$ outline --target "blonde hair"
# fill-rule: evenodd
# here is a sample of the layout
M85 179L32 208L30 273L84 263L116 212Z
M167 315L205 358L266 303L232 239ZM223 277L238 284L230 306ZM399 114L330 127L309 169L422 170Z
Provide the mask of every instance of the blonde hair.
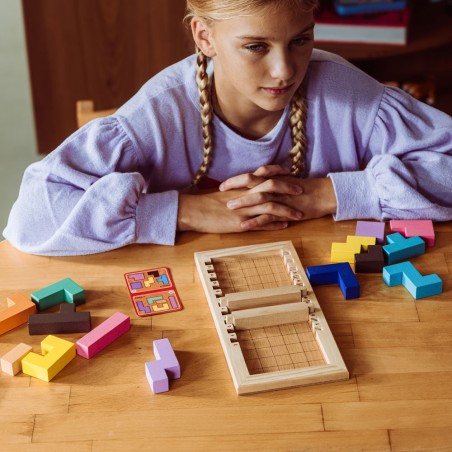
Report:
M207 23L211 23L216 20L223 20L241 15L245 15L272 8L289 7L308 12L314 10L318 5L318 0L187 0L186 5L187 12L184 21L188 25L194 16L199 16ZM191 184L196 185L206 173L212 159L214 141L212 121L213 117L213 104L211 96L210 81L207 72L207 57L197 48L196 78L200 100L200 106L202 122L203 152L202 163ZM301 176L305 169L304 157L307 145L305 126L307 115L307 106L305 85L303 82L292 99L290 105L290 122L292 142L292 147L288 153L291 160L291 175L296 176Z

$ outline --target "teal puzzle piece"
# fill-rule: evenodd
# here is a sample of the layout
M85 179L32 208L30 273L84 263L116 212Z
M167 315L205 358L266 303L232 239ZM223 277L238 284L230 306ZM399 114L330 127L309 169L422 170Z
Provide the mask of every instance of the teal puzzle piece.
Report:
M390 265L418 256L425 253L425 244L424 240L417 236L409 238L405 238L399 233L394 233L386 236L387 245L383 246L383 250L387 259L387 263Z
M65 302L77 305L83 304L85 301L85 291L70 278L67 278L62 280L37 291L31 294L31 298L36 304L39 311L45 310L58 304Z
M426 297L439 294L442 292L442 281L437 274L433 274L422 276L412 263L408 261L384 267L383 270L383 279L388 286L396 286L402 284L410 293L415 299L425 298Z

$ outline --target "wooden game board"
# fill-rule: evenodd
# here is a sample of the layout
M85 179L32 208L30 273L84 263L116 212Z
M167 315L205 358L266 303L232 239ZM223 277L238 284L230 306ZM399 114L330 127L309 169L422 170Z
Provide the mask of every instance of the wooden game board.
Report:
M279 242L195 253L195 261L237 393L241 394L349 379L349 374L295 249L291 241Z

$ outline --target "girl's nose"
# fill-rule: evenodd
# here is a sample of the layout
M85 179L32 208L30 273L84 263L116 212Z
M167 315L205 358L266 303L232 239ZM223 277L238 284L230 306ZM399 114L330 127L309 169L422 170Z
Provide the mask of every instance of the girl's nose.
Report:
M293 76L295 72L295 65L291 57L288 52L280 51L282 52L275 52L270 62L270 73L273 79L284 81L289 81Z

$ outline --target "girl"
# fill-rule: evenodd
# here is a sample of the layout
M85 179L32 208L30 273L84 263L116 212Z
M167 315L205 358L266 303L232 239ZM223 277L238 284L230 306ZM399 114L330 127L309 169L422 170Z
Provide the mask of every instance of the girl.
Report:
M26 252L45 255L74 255L105 251L133 243L175 244L176 230L191 230L203 232L234 232L256 229L273 230L287 227L289 222L332 214L336 220L355 219L425 218L442 221L452 219L452 120L449 116L415 100L398 89L383 86L338 56L314 50L314 0L189 0L187 4L187 15L197 50L196 54L168 68L149 80L135 96L110 117L95 120L76 132L44 159L26 170L18 198L12 210L4 235L16 247ZM190 186L204 187L213 184L220 188L202 195L185 189Z

